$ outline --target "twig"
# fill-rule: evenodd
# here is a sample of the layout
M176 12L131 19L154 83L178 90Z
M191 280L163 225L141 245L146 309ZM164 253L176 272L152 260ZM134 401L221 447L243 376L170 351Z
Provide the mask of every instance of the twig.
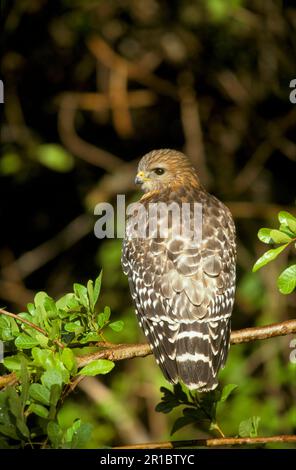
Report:
M120 137L127 138L131 136L134 132L131 114L130 112L128 98L128 76L126 63L121 62L115 62L116 67L111 70L109 82L109 94L112 113L114 127Z
M23 318L16 314L12 313L0 308L0 314L13 318L18 321L27 325L41 333L45 336L48 337L47 333L45 330L31 322ZM63 349L64 347L64 345L58 340L56 339L51 340L59 347Z
M133 79L142 84L152 89L161 94L169 96L176 99L178 98L178 90L173 84L166 80L159 78L142 65L133 63L128 61L112 50L108 44L101 38L97 36L91 36L87 42L87 45L89 49L96 58L107 67L114 70L114 64L123 63L127 68L127 72L130 79Z
M67 92L58 96L56 100L59 105L65 97L70 97L77 104L77 108L82 109L88 111L94 111L96 112L109 110L111 106L110 98L109 95L97 92L86 92L82 93L72 92ZM153 92L149 90L136 90L132 91L129 91L127 95L129 107L132 108L138 108L151 106L155 104L157 99L157 95Z
M276 435L278 436L266 437L257 437L235 438L217 438L201 439L181 441L171 441L151 443L138 444L126 446L114 447L114 449L171 449L189 447L189 448L198 447L218 447L242 445L255 445L273 443L296 443L296 435Z
M16 375L14 372L3 376L0 376L0 389L4 388L10 385L14 385L18 380Z
M77 102L74 95L66 94L62 96L58 114L58 128L61 139L65 146L75 155L81 158L91 164L99 167L109 172L113 172L115 167L123 163L122 160L109 152L95 146L80 138L77 134L75 128L75 119L77 108Z
M182 125L185 138L185 152L191 160L197 169L201 180L206 187L209 187L210 177L206 165L200 116L198 102L194 89L193 84L194 79L192 75L188 70L179 75L179 90L181 114Z

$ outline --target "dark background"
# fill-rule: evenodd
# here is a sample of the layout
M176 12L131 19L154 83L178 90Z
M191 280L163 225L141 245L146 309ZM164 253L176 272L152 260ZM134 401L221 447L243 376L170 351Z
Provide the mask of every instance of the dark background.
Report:
M144 341L136 323L126 280L121 272L120 261L121 240L100 241L93 236L94 206L101 201L115 202L117 193L127 194L127 202L137 197L133 183L137 159L151 149L168 147L182 150L192 158L206 187L229 206L234 216L238 233L238 287L233 319L233 329L295 318L295 296L281 296L276 289L276 276L287 262L285 255L257 274L251 273L252 265L265 248L257 239L257 230L263 226L277 226L276 213L285 208L295 213L295 139L296 107L289 102L290 82L296 75L296 11L293 1L251 0L166 1L148 0L61 0L1 1L1 77L5 87L5 104L1 106L0 210L1 224L0 268L0 303L15 312L23 311L37 290L44 290L54 297L71 290L73 282L84 282L104 271L101 306L111 305L113 318L121 318L126 322L120 342ZM65 404L59 420L66 426L78 417L93 423L95 428L89 447L164 439L169 436L171 418L155 413L154 408L160 397L159 386L166 383L150 357L121 363L104 383L90 377ZM296 432L295 366L289 362L290 336L259 343L232 347L226 369L221 373L222 383L237 383L240 387L228 406L220 410L225 433L236 435L239 421L254 415L261 417L260 429L265 435ZM178 433L179 438L192 437L192 429L186 428Z

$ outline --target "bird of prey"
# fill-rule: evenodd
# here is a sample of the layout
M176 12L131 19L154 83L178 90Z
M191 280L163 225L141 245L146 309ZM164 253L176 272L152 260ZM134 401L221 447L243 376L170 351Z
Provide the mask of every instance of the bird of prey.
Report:
M181 230L177 233L173 228L173 216L165 215L163 211L157 211L157 231L149 230L149 216L139 223L138 211L128 217L122 253L122 262L123 272L127 275L138 321L146 336L157 362L167 380L172 383L183 382L189 389L204 392L215 389L218 384L217 376L220 368L224 367L229 347L231 324L231 315L234 302L236 270L236 253L235 228L232 216L228 208L220 201L205 190L199 180L197 172L188 158L179 151L167 149L152 150L140 160L136 181L145 193L139 202L149 215L149 207L155 205L189 207L190 228L198 226L199 237L195 236L195 230L183 234ZM165 235L160 229L166 222L168 226ZM138 235L134 233L137 225L141 225ZM200 208L199 217L195 213L195 206Z

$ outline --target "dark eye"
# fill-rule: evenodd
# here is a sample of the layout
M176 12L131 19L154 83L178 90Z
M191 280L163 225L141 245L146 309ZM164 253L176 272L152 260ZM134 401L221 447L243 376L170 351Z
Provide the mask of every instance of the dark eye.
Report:
M155 168L153 171L158 175L163 175L165 171L163 168Z

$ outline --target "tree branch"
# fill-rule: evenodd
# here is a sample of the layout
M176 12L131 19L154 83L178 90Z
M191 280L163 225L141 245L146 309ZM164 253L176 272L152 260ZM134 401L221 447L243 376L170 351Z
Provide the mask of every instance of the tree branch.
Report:
M296 333L296 319L295 319L269 325L238 330L232 332L230 342L234 345L259 340L268 339L273 337L286 335ZM149 344L118 344L110 348L108 344L107 348L91 354L77 357L78 366L81 367L86 365L92 361L98 359L108 359L113 361L117 361L137 357L144 357L152 353Z
M148 443L117 447L113 447L113 449L171 449L189 447L189 448L198 447L218 447L242 445L253 445L273 443L296 443L296 435L276 435L278 436L266 437L259 437L229 438L217 438L201 439L181 441L170 441L155 443Z
M86 355L76 357L78 367L82 367L97 359L106 359L116 361L138 357L143 357L152 354L149 344L115 344L110 347L110 343L99 343L98 345L103 348L97 352ZM296 319L295 319L269 325L238 330L232 332L230 341L232 345L250 342L257 340L262 340L285 335L296 333ZM0 378L0 389L7 385L14 374L10 374ZM17 319L20 319L16 314Z

